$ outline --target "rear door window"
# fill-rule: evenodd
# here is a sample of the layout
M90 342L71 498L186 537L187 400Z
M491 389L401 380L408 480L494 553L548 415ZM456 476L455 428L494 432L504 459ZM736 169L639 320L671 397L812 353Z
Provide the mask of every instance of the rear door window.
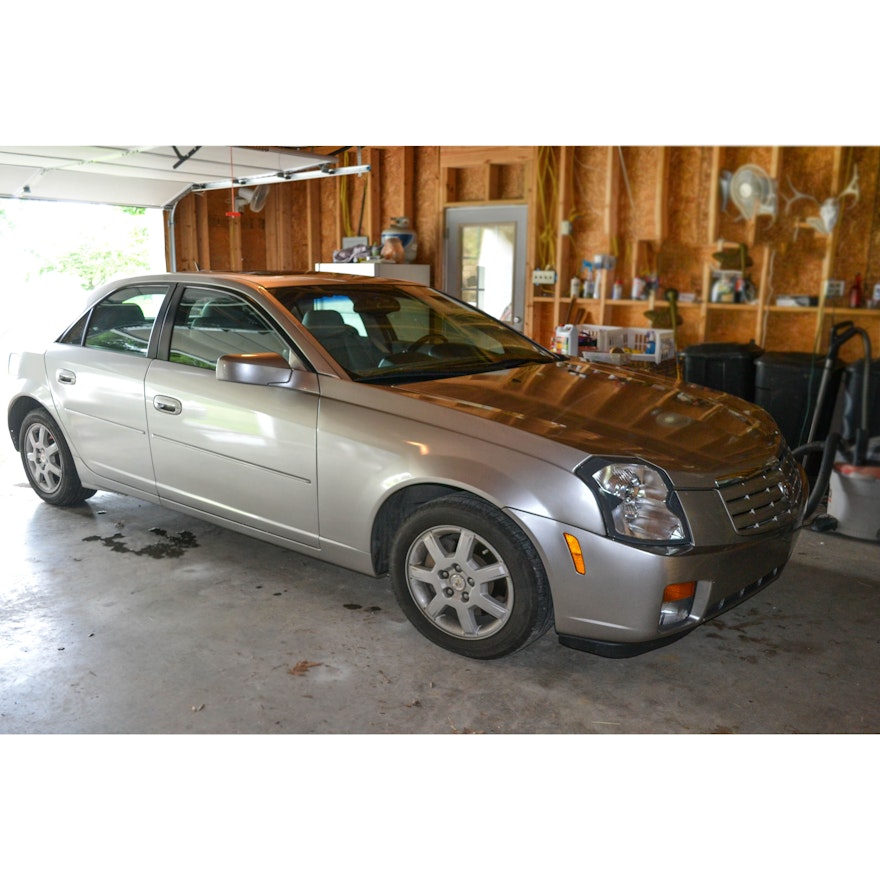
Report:
M147 357L151 334L158 314L168 290L167 285L155 286L135 286L122 288L98 303L91 311L82 343L85 347L120 352L143 357ZM61 341L80 341L66 338Z

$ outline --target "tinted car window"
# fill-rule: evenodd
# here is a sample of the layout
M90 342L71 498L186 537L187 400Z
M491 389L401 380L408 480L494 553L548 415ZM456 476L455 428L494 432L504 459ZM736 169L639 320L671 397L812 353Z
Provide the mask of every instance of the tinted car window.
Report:
M167 291L167 286L138 286L124 288L115 292L96 305L90 314L83 344L87 347L121 352L146 357L153 326ZM72 341L69 332L61 341ZM72 331L76 333L76 324Z
M202 288L188 288L184 292L175 314L171 339L169 361L213 370L219 357L223 355L276 352L290 362L291 354L290 345L259 311L244 299L227 292Z
M553 355L495 319L437 291L413 285L352 284L277 288L272 291L276 299L294 315L353 379L371 382L401 382L509 368L522 363L553 361Z

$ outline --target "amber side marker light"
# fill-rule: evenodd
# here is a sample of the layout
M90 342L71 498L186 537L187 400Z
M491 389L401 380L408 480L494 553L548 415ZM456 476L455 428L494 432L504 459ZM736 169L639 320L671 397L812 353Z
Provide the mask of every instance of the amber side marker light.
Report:
M585 563L582 551L579 543L576 537L568 533L564 533L564 537L570 553L575 570L581 575L585 575Z
M681 623L687 619L691 611L696 590L696 581L668 584L664 590L660 612L659 625L661 629Z

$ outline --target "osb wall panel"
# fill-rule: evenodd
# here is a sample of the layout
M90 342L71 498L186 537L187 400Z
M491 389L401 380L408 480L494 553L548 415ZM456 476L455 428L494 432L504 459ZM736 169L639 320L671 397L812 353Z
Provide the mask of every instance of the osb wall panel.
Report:
M607 147L595 146L576 146L573 151L572 186L572 237L571 260L568 274L580 274L583 260L592 261L594 254L607 252L609 247L605 226L605 214L607 179Z
M309 258L308 221L308 193L310 184L303 186L294 182L284 185L284 209L275 219L280 223L279 236L282 243L277 266L269 267L280 269L297 270L312 269Z
M675 147L668 150L667 193L665 209L667 218L666 237L660 246L655 267L635 267L639 274L653 269L660 273L665 285L683 292L692 292L702 295L702 263L710 237L711 226L709 212L711 189L713 185L712 170L712 149L708 147Z
M414 158L414 207L412 221L418 236L418 246L417 261L432 266L431 279L434 284L439 286L441 277L442 214L438 200L440 187L439 154L439 147L416 147Z
M757 309L753 306L745 306L740 308L730 309L716 309L707 313L706 338L714 342L744 342L755 339L756 333Z
M337 213L339 205L338 180L320 180L320 232L319 249L321 256L321 261L331 262L333 251L341 246L342 231L337 221ZM308 269L314 269L310 265Z
M265 245L265 262L263 268L273 271L300 271L312 268L308 259L308 225L304 220L308 214L308 188L310 184L292 182L272 186L263 209Z
M769 276L768 302L781 295L817 295L821 289L823 269L822 261L826 251L827 238L805 225L806 218L817 215L819 203L832 194L834 170L834 149L829 147L819 148L787 147L782 152L779 171L778 190L778 210L776 218L761 217L757 219L759 241L772 249L772 272ZM806 194L810 198L800 198L795 192Z
M659 235L655 220L655 207L658 197L658 165L662 158L662 149L658 147L620 147L622 181L619 190L619 235L631 248L633 241L657 239ZM621 250L617 256L625 256Z
M252 271L267 268L266 240L265 227L265 216L263 212L254 212L245 206L240 213L240 217L234 220L240 230L241 242L241 270L246 271Z
M518 200L526 198L525 164L503 165L497 167L496 190L492 194L493 198L504 200Z
M457 184L456 201L467 202L480 202L488 200L489 188L489 166L476 166L459 169L457 173Z
M845 150L837 195L845 189L857 172L860 194L858 200L849 195L841 199L841 212L838 230L835 277L852 281L857 273L862 275L863 282L867 281L866 273L873 279L878 279L876 266L872 267L872 227L876 227L878 158L880 160L880 147L862 147Z
M811 351L813 346L813 339L816 322L808 313L795 313L779 314L785 320L778 320L776 314L769 314L766 319L763 348L768 351L780 351L784 350L799 351Z
M406 216L411 222L413 218L409 217L411 204L407 204L407 196L406 187L411 184L406 171L406 147L390 147L383 150L382 157L381 177L380 222L383 226L373 234L377 242L382 228L386 228L393 217Z
M226 213L229 209L229 192L217 190L200 194L194 197L203 200L207 203L208 229L208 244L210 252L210 268L214 270L227 271L235 269L231 257L230 249L231 219L226 217Z

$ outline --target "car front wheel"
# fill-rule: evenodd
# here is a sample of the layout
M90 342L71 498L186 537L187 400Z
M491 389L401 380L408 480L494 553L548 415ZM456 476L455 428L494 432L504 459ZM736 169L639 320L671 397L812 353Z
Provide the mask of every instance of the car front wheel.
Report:
M553 621L549 587L541 561L526 535L501 511L472 496L454 494L423 505L403 524L394 540L391 556L391 581L398 602L411 623L427 638L446 649L476 659L496 659L520 649L544 633Z
M61 506L68 506L78 503L95 494L95 490L84 488L79 479L70 451L60 430L52 418L45 411L35 410L27 415L23 421L19 434L21 457L30 484L39 497L48 503Z

